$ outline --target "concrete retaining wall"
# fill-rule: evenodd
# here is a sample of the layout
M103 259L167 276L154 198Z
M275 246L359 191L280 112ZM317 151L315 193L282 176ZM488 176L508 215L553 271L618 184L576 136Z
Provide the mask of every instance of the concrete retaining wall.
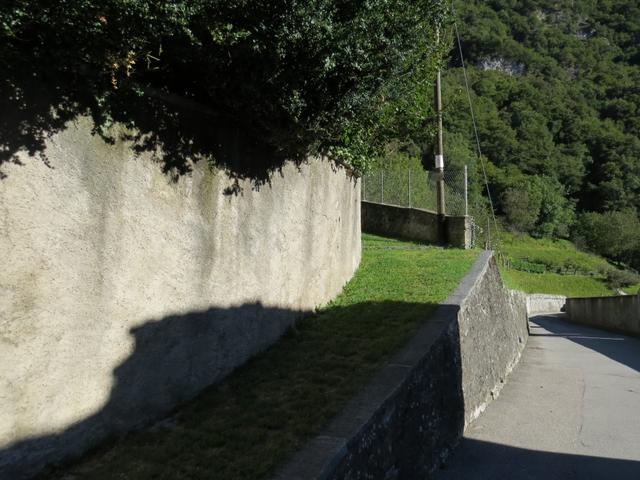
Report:
M364 232L398 237L435 244L444 244L460 248L469 248L471 244L471 230L469 217L461 216L447 216L441 221L436 213L426 210L362 201L362 228Z
M457 443L467 425L480 415L490 401L498 395L510 371L518 361L527 339L526 299L524 294L508 291L503 287L496 264L490 252L483 252L458 288L425 324L407 346L386 365L371 382L326 429L293 458L274 478L278 480L322 480L381 479L423 480L431 477Z
M111 145L90 134L91 122L83 118L50 139L45 150L51 169L38 159L21 156L24 165L3 164L7 178L0 181L0 251L4 253L0 273L0 478L18 479L48 463L76 455L105 438L157 417L219 379L273 342L303 313L331 300L351 277L360 261L360 184L324 160L310 160L299 168L288 164L259 189L242 180L239 195L224 194L233 181L221 171L212 172L202 160L191 173L173 183L147 155L136 157L123 141Z
M640 336L640 295L629 295L623 296L580 298L567 298L566 309L567 316L570 321L599 328L633 335Z
M529 315L532 315L540 313L557 313L563 311L567 300L566 296L543 294L529 294L527 297L527 308Z

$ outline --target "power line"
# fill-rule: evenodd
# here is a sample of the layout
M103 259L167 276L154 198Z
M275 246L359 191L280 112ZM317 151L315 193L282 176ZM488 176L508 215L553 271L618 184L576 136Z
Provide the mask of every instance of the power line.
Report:
M486 190L490 205L490 207L496 234L499 232L494 205L490 190L486 168L482 152L477 126L476 118L470 91L469 83L461 43L460 37L457 25L455 9L452 1L451 7L454 18L454 27L464 79L469 106L474 132L476 144L477 155L480 161L482 169ZM489 231L489 241L491 241L491 236ZM500 241L499 240L499 236L495 237Z

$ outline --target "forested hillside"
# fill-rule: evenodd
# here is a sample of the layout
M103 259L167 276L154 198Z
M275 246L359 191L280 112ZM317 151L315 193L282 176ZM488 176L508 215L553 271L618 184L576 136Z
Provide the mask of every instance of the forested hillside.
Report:
M539 236L571 237L577 243L617 261L640 266L640 106L640 6L636 0L602 1L581 0L567 1L539 0L456 1L456 15L469 76L483 153L487 160L491 189L499 211L509 228ZM474 161L474 141L459 53L454 43L445 79L445 125L449 162L452 167Z

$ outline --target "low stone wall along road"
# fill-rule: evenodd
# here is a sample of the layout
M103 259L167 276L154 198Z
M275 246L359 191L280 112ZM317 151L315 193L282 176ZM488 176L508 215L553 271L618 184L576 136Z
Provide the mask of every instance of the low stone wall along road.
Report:
M443 469L436 476L437 480L541 479L566 480L575 479L640 480L640 339L567 323L562 314L531 317L531 334L522 359L498 398L488 406L484 414L468 428L463 439Z

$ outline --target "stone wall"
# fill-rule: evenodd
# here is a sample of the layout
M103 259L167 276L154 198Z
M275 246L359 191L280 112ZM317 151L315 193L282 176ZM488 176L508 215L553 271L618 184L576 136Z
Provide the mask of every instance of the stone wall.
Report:
M221 378L256 353L273 343L300 315L333 298L354 273L360 261L360 184L325 160L312 159L298 167L287 163L268 183L258 188L246 180L230 191L232 180L221 171L212 171L203 160L195 164L193 172L173 182L148 155L135 156L126 142L107 143L90 133L91 121L83 117L47 142L45 153L50 165L21 154L22 164L3 164L4 179L0 180L0 251L4 253L0 275L0 478L19 479L48 463L79 454L92 445L159 416Z
M625 295L621 296L580 298L568 298L566 304L567 319L573 322L613 331L640 336L640 295Z
M528 336L525 294L504 289L492 252L483 252L458 288L438 309L434 316L426 322L407 346L386 365L370 383L319 436L315 438L275 475L274 480L311 480L316 479L347 480L360 478L418 480L428 479L443 462L459 440L464 430L500 392L509 374L518 361Z
M519 360L528 336L528 317L526 305L526 295L521 292L506 289L503 285L495 259L490 253L483 253L480 258L475 282L468 278L457 293L461 296L458 318L460 333L462 368L462 383L465 405L465 427L482 413L490 401L497 397L505 382L507 376Z
M441 221L436 213L426 210L362 201L362 228L364 232L398 237L435 244L444 244L460 248L469 248L471 244L471 230L469 217L461 216L445 216Z
M527 308L529 315L541 313L558 313L564 310L567 299L567 296L544 294L527 294Z

